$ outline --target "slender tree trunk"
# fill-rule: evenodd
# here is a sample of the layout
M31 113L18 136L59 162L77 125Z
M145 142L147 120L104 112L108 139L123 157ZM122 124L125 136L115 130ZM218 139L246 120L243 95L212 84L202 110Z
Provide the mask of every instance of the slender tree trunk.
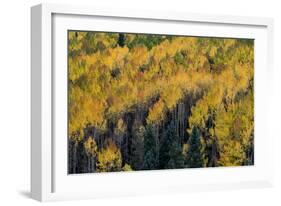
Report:
M77 146L77 141L75 141L73 151L73 174L76 174L77 158L77 148L78 144Z
M88 159L87 164L88 162L87 172L91 172L91 157L92 156L88 155Z

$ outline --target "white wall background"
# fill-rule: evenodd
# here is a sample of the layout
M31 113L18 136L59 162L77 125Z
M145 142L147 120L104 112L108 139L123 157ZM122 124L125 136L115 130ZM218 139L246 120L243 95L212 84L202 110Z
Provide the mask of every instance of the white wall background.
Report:
M29 198L30 180L30 6L46 1L28 0L7 0L1 2L0 13L0 115L0 205L26 205L31 206L39 203ZM221 14L249 16L262 16L274 18L275 24L274 37L274 69L275 77L274 81L275 89L273 98L274 106L270 111L272 131L275 135L275 187L268 189L247 189L235 191L220 191L171 195L163 195L92 200L84 200L80 202L60 202L51 204L70 205L75 205L79 204L88 205L171 205L237 205L281 205L281 196L281 140L280 120L281 112L281 53L279 48L281 48L281 17L279 0L262 0L258 1L234 0L227 1L223 0L166 0L134 0L53 0L47 2L79 4L96 6L100 5L115 8L132 8L141 10L172 11L213 14Z

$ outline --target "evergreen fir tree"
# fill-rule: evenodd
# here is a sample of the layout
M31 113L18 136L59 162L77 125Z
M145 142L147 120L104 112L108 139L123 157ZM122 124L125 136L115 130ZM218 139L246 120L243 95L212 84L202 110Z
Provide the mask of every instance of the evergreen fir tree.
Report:
M182 151L182 149L180 143L177 139L178 138L177 135L172 145L171 146L169 154L170 155L170 159L167 166L164 168L169 169L171 169L176 168L176 169L185 167L184 166L184 157ZM174 164L174 167L173 164L172 166L170 162L171 160Z
M160 147L159 154L159 168L161 169L165 169L167 166L170 160L170 148L173 141L173 135L174 135L171 127L169 126L166 133L165 134L162 142ZM170 164L171 166L171 163Z
M125 35L123 33L119 33L118 41L118 45L121 47L124 47L125 43Z
M202 145L200 139L200 135L198 130L197 127L193 127L191 136L189 142L189 148L187 156L187 161L188 167L192 168L196 168L203 167L204 165L204 159L202 149Z
M159 163L159 168L162 169L182 168L184 165L184 160L180 143L179 138L175 130L175 126L172 122L168 127L167 131L164 137L162 144L160 148Z
M145 132L144 139L144 158L143 169L146 170L158 169L157 148L156 150L156 138L154 134L153 129L151 125L148 125Z

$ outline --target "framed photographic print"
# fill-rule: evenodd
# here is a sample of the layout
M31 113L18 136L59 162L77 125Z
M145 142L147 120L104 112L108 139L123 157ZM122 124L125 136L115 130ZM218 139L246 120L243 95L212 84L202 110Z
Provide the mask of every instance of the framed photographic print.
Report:
M198 191L219 189L272 186L272 144L273 138L267 128L267 110L270 106L268 90L272 76L272 33L273 23L271 19L265 18L200 15L180 13L166 13L139 11L131 11L47 4L43 4L31 8L32 72L32 117L31 192L33 198L42 201L104 197L111 196Z

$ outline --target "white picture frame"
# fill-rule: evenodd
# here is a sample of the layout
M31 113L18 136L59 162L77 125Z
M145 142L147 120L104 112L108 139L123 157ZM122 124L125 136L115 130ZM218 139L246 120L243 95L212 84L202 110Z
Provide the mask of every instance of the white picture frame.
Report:
M273 72L273 20L268 18L226 16L179 13L162 13L158 12L118 10L103 8L50 4L41 4L31 8L31 92L32 96L31 103L31 197L40 201L46 201L76 199L159 193L186 192L191 191L207 191L217 189L229 189L255 187L267 187L273 185L273 137L267 128L267 108L270 108L269 93ZM204 36L254 38L255 42L255 166L249 167L212 168L155 171L148 171L102 174L67 175L66 154L66 139L61 137L65 135L66 127L66 86L67 74L66 43L65 34L68 29L114 31L148 33L181 34L195 36Z

